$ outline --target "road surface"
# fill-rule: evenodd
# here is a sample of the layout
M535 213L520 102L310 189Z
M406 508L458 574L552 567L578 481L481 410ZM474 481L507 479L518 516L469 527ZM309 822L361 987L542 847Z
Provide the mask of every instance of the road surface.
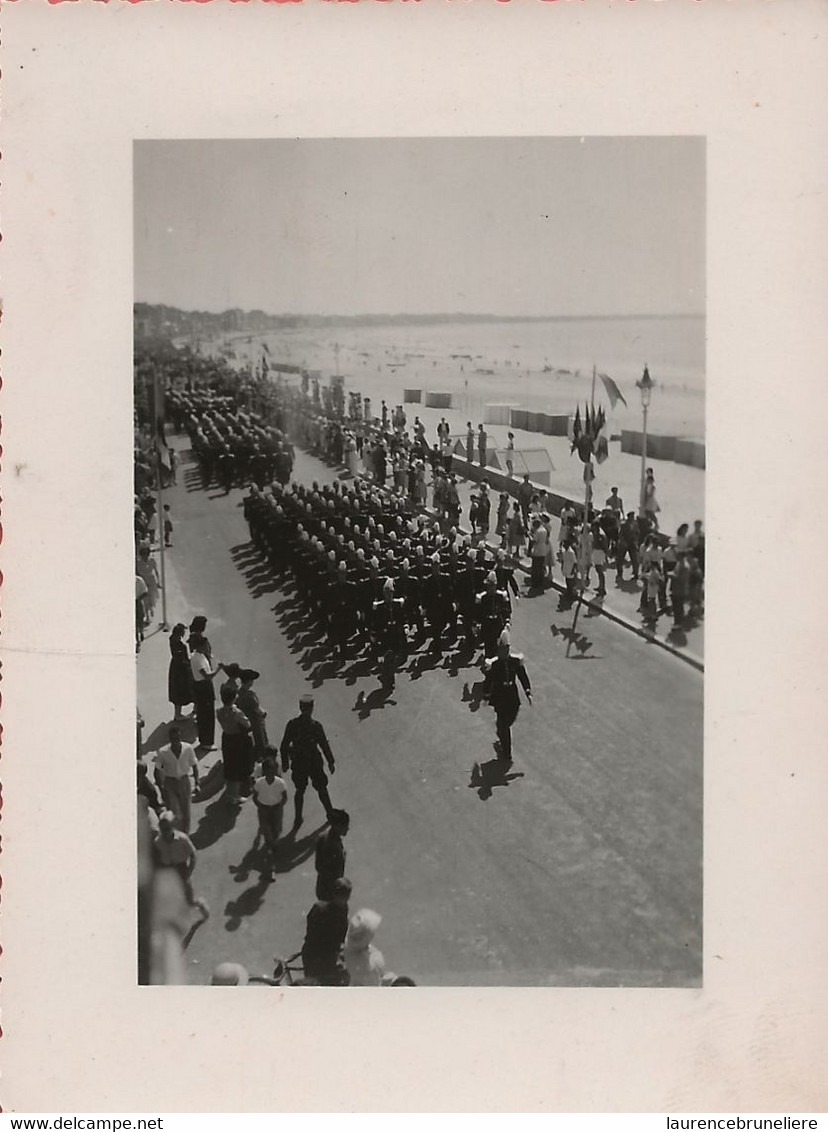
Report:
M515 763L506 775L495 762L493 712L470 694L480 671L441 657L436 668L422 654L412 657L390 700L382 700L376 675L362 661L334 669L324 639L304 617L291 589L279 586L251 547L241 508L242 492L202 491L188 453L183 450L178 486L165 494L175 521L174 547L166 556L170 624L205 612L215 657L256 667L271 741L278 742L301 694L311 688L338 762L330 787L334 804L351 812L347 872L354 886L351 908L372 907L384 916L376 940L390 969L424 985L693 986L701 981L702 897L702 675L606 618L581 616L568 659L566 653L572 611L558 612L555 591L516 604L512 645L524 653L533 685L534 707L522 706L515 728ZM311 787L307 794L304 824L287 846L274 882L264 880L262 859L251 852L256 829L255 807L249 802L237 812L224 805L214 772L211 798L194 806L193 837L200 854L194 884L213 914L193 935L186 954L191 983L207 983L214 963L231 958L256 973L269 973L272 956L298 950L314 894L313 843L325 816ZM167 636L158 632L149 637L139 656L138 683L147 750L163 744L172 710L166 700ZM295 476L307 482L335 475L314 458L298 452Z

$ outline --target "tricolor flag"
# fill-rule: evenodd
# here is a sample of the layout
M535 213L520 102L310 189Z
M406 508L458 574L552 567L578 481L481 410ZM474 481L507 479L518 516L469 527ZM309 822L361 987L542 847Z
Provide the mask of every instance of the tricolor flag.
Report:
M610 400L611 408L614 409L619 399L627 407L626 401L617 384L612 378L602 373L598 375L601 379L604 385Z

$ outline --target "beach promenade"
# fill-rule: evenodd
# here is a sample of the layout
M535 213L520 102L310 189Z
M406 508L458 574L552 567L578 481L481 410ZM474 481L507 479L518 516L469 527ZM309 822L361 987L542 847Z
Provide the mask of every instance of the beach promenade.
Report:
M175 520L174 547L166 554L169 623L205 614L215 657L255 667L271 740L277 743L303 692L312 691L338 761L331 798L351 812L347 873L354 885L353 907L372 906L384 916L377 940L389 968L424 985L691 986L700 984L702 903L702 676L690 666L614 622L584 609L572 637L573 610L559 611L556 591L524 597L515 606L512 641L525 656L535 695L533 707L522 707L515 729L515 763L507 773L494 757L494 713L473 694L481 673L453 653L437 660L417 651L410 656L391 699L377 696L377 675L365 660L337 667L318 628L303 614L289 581L276 579L252 547L241 509L242 491L203 490L184 441L174 440L181 453L179 484L167 493ZM257 822L250 802L237 811L221 799L220 757L213 751L201 760L207 788L194 805L193 837L199 856L193 884L212 908L211 918L196 930L185 955L190 982L207 983L214 964L230 959L267 974L272 956L298 950L314 891L313 847L325 816L314 795L308 797L304 826L284 843L275 881L268 881L253 844ZM145 720L144 759L165 742L172 711L166 699L168 635L154 627L138 656L138 703ZM294 478L330 482L338 472L298 451Z

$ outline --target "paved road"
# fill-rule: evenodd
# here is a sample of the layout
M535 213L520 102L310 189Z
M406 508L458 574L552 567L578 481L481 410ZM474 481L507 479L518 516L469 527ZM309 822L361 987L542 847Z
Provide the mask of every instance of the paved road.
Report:
M513 644L525 653L535 692L535 707L522 707L515 730L515 764L505 777L493 761L494 718L487 705L475 710L465 691L480 673L446 659L436 670L414 657L390 701L379 699L377 678L356 664L334 672L324 643L304 620L291 592L279 589L249 545L239 490L227 496L199 490L194 470L184 454L178 487L169 493L176 525L174 549L167 555L170 622L206 612L215 656L255 666L263 675L257 687L276 742L303 691L316 689L316 713L326 726L338 761L331 788L334 803L352 812L347 872L354 884L353 907L372 906L385 916L377 938L389 968L427 985L698 985L701 974L702 874L702 678L697 671L602 617L581 618L571 655L565 656L572 613L557 613L557 594L522 599L515 610ZM314 890L313 839L325 816L314 794L309 790L303 826L273 883L264 882L252 846L256 826L252 803L231 814L218 793L194 807L194 839L200 854L194 885L212 907L212 918L195 932L187 953L191 982L205 983L215 962L232 958L259 972L268 971L271 955L298 949ZM167 636L150 636L139 657L139 701L145 717L147 747L159 746L172 711L166 701ZM303 479L332 477L323 464L299 453L296 472Z

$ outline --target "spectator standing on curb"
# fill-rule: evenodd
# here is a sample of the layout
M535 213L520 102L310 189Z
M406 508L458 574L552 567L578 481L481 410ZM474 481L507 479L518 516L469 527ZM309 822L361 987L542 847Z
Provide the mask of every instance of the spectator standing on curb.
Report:
M507 492L501 492L499 496L498 506L496 520L496 528L495 533L499 540L501 548L508 548L508 534L509 518L510 498Z
M212 666L209 657L209 643L204 637L191 635L189 641L192 654L190 660L193 683L193 691L199 747L205 750L214 750L215 728L215 690L213 682L221 670L221 665Z
M144 634L147 622L147 618L145 601L148 590L147 585L136 571L135 580L135 629L136 651L140 651L141 644L144 640Z
M254 761L258 761L264 758L268 743L265 721L268 713L262 709L257 695L253 689L252 685L261 675L253 669L242 669L239 675L241 685L236 700L236 704L248 719L251 725L254 750Z
M174 708L174 719L179 720L183 718L182 708L193 702L193 681L188 647L184 641L186 628L182 622L174 626L169 639L171 658L168 671L168 698Z
M656 531L659 529L658 514L660 507L656 497L656 488L653 469L649 467L646 472L642 509L646 518L648 519Z
M544 583L544 571L546 563L548 540L548 533L538 517L532 521L531 542L531 564L530 587L535 588L542 588Z
M514 503L512 514L508 524L508 548L511 555L515 557L519 557L522 551L527 532L525 523L521 511L520 503Z
M483 423L478 426L477 444L479 461L481 467L485 466L487 462L487 452L488 438Z
M506 460L507 474L510 478L513 477L514 471L514 434L510 431L507 438L506 453Z
M473 463L474 457L474 448L475 436L471 421L467 422L466 441L466 458L469 464Z
M600 527L596 524L593 534L592 559L592 564L595 568L598 581L597 597L602 598L606 596L606 583L605 578L607 559L607 539Z
M249 784L252 772L253 759L252 755L251 724L246 716L236 704L236 693L231 689L222 689L221 695L222 705L216 715L222 731L222 741L221 746L224 778L226 785L226 799L233 805L241 805L242 801L241 795L242 785Z
M524 530L528 530L529 524L529 511L533 493L533 488L528 473L525 473L522 481L517 490L517 502L519 506L523 522Z

